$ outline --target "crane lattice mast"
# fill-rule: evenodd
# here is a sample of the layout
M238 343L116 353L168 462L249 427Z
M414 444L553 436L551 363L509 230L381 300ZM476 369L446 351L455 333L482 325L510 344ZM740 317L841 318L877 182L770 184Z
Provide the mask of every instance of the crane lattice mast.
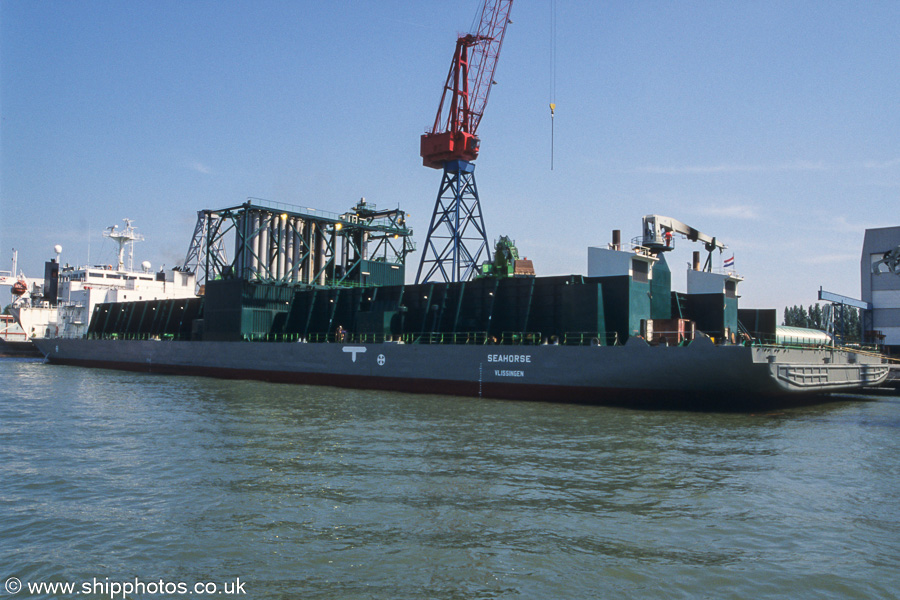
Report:
M513 0L485 0L479 14L477 31L459 37L444 87L434 124L421 138L420 152L424 165L444 172L416 279L417 283L427 282L439 276L444 281L465 281L473 275L481 256L490 261L490 251L474 177L474 163L480 149L480 141L476 134L488 100Z

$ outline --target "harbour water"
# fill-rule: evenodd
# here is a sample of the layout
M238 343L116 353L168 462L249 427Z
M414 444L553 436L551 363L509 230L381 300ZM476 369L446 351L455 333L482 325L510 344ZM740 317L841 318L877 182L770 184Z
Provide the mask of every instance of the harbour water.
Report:
M827 405L749 414L719 414L631 410L534 402L509 402L149 375L46 365L38 361L0 360L0 507L0 574L9 597L110 598L120 582L166 584L116 595L132 598L188 598L174 584L209 584L247 598L355 599L596 598L896 598L900 576L900 398L850 397ZM32 591L41 582L70 583L85 591L73 595ZM11 595L11 577L23 587Z

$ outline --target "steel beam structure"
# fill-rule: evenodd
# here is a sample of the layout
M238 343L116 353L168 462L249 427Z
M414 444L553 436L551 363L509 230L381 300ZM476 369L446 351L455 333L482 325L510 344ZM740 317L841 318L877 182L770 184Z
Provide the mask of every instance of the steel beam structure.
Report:
M467 281L472 278L482 257L490 262L490 249L484 224L474 173L475 165L467 161L447 161L428 232L415 283L424 283L437 280L447 282Z
M199 211L194 233L183 264L185 270L195 273L198 287L207 281L209 273L221 273L222 269L228 264L226 249L222 238L219 234L219 229L224 222L215 212L208 210Z
M827 301L833 304L842 304L865 310L871 310L872 306L870 303L845 296L829 292L824 290L820 287L818 294L818 299L820 300Z
M296 285L300 284L321 286L365 284L361 266L366 260L404 266L407 254L413 251L412 229L406 227L405 214L400 209L380 210L363 199L346 213L333 213L250 198L244 204L221 209L199 211L194 235L183 266L197 273L199 285L217 278L239 278L245 280ZM234 249L234 257L229 263L224 249L230 244Z

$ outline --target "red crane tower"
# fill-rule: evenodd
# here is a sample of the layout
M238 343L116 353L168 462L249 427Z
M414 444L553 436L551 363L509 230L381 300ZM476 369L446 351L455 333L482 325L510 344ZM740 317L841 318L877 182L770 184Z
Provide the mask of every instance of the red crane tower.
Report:
M433 127L421 137L420 152L424 165L436 169L443 169L444 173L418 271L416 283L427 282L439 274L444 281L464 281L471 278L483 253L490 261L490 252L474 177L474 163L480 149L480 141L476 134L487 103L506 29L513 0L485 0L480 10L477 32L459 36ZM468 248L466 241L471 242L474 252Z

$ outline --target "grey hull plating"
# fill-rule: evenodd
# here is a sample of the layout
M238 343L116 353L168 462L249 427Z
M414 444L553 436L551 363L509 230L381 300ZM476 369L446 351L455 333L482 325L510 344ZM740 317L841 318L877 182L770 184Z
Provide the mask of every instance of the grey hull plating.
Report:
M876 357L829 349L726 346L716 346L704 339L680 347L650 346L637 338L622 346L549 346L377 344L96 340L76 339L48 339L35 342L51 363L173 374L183 374L348 387L516 399L534 399L626 404L691 403L726 408L746 400L797 400L828 392L852 391L883 382L889 369Z

